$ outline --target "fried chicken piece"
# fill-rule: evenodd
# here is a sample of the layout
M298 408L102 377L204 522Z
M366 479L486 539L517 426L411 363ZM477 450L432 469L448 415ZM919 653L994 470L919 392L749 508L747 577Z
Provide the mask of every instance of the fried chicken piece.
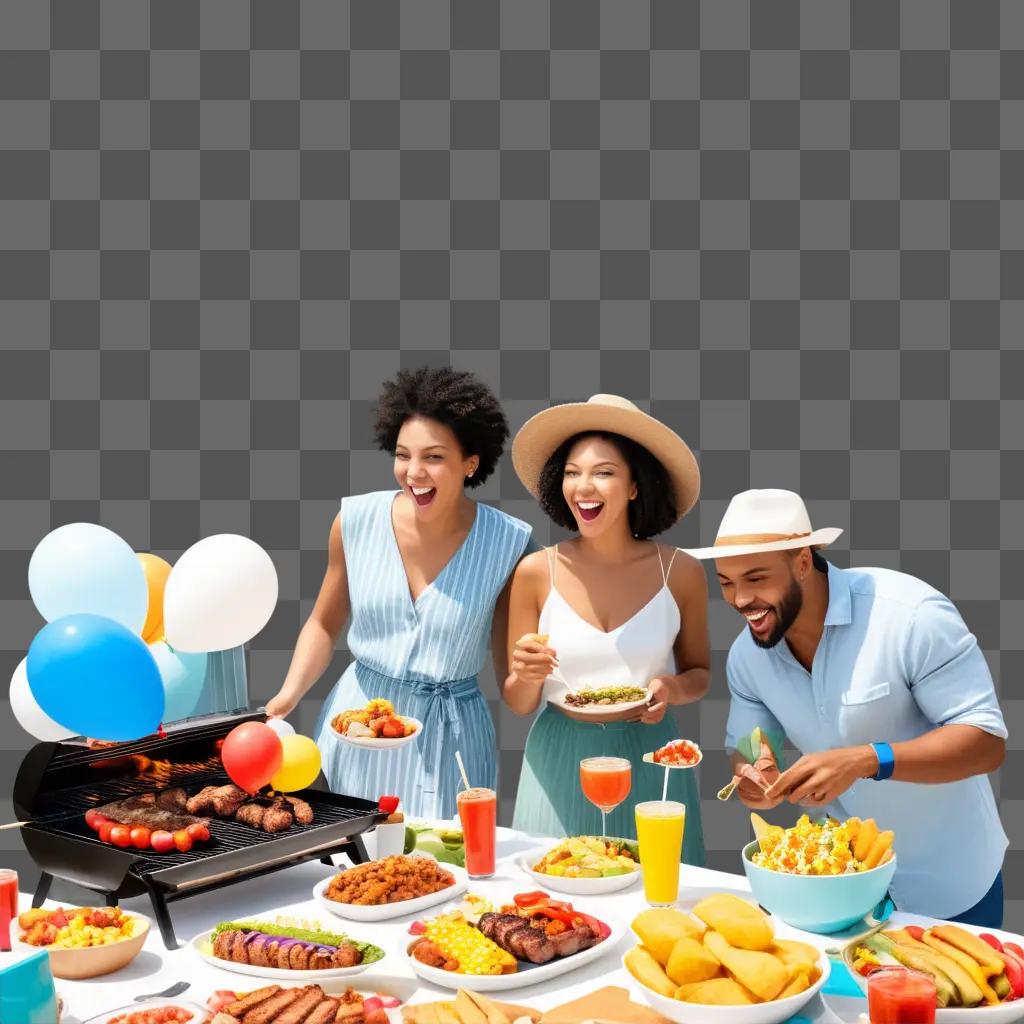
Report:
M268 1024L277 1020L279 1016L299 998L301 989L286 989L277 993L246 1012L241 1018L244 1024Z
M313 807L306 801L296 797L286 795L284 798L291 806L292 811L296 824L305 826L312 824L314 817Z
M276 833L285 831L293 825L295 820L291 806L284 798L276 797L264 812L261 826L263 830L269 833Z
M219 787L211 786L207 786L186 801L186 811L191 814L213 814L212 794Z
M235 820L241 823L257 829L261 829L265 808L257 803L247 803L239 807L234 816Z
M449 958L436 944L429 940L421 940L412 948L412 955L418 960L428 966L449 971L456 971L459 965L457 960Z
M328 998L317 1006L312 1013L306 1019L304 1024L332 1024L337 1020L336 1015L340 1004L335 998Z
M232 817L240 806L249 799L249 794L244 790L233 784L229 784L216 788L210 796L213 806L213 812L219 817L228 818Z

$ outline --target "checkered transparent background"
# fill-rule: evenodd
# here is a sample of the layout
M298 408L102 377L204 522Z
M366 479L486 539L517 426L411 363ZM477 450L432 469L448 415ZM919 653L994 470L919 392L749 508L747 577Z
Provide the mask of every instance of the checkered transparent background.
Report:
M952 594L987 653L1011 728L1010 753L996 782L1013 847L1006 862L1010 922L1024 927L1024 702L1013 689L1024 670L1024 542L1024 7L1013 0L506 0L0 0L0 677L8 677L40 624L25 588L29 552L48 529L72 520L102 521L135 546L173 557L199 537L224 530L249 534L272 552L283 584L277 615L251 646L251 691L261 701L276 691L322 575L327 528L341 495L389 485L389 461L371 446L370 405L381 381L402 366L447 362L477 372L496 387L514 427L546 405L608 390L628 396L680 431L700 454L703 501L669 539L682 545L710 541L729 495L750 485L796 487L808 500L815 522L845 527L835 561L901 567ZM678 718L706 752L701 781L710 863L736 870L746 816L712 799L725 776L723 654L740 623L712 590L713 694ZM493 678L485 680L500 731L504 815L510 812L527 724L500 709ZM506 464L482 496L550 533ZM0 704L0 771L11 779L28 741ZM348 656L342 651L297 715L305 730ZM29 869L15 834L0 837L0 859Z

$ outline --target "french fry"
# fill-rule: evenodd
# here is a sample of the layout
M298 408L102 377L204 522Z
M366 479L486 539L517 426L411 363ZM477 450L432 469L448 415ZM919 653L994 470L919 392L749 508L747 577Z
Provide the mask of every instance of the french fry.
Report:
M881 862L883 857L891 848L895 833L891 830L886 830L878 833L866 857L863 859L866 869L871 869L878 866Z
M509 1018L495 1003L485 996L479 993L469 992L469 997L479 1012L483 1013L485 1018L486 1024L509 1024ZM464 1018L464 1024L468 1024Z
M854 857L859 861L864 861L868 855L875 840L879 834L879 830L875 820L869 818L861 823L854 849Z

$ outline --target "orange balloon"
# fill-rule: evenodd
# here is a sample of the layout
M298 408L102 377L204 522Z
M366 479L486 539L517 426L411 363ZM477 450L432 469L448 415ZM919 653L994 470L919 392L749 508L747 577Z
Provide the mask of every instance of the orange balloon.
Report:
M146 620L141 632L142 639L148 644L162 639L164 635L163 604L164 589L172 568L171 564L159 556L148 553L139 553L137 556L142 566L148 587L148 607Z

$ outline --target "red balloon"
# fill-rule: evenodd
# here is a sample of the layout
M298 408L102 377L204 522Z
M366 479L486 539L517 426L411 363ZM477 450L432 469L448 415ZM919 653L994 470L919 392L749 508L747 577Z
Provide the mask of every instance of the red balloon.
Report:
M282 744L277 734L264 723L253 721L240 724L225 737L221 751L222 762L228 775L236 785L253 794L270 782L281 766L283 758Z

